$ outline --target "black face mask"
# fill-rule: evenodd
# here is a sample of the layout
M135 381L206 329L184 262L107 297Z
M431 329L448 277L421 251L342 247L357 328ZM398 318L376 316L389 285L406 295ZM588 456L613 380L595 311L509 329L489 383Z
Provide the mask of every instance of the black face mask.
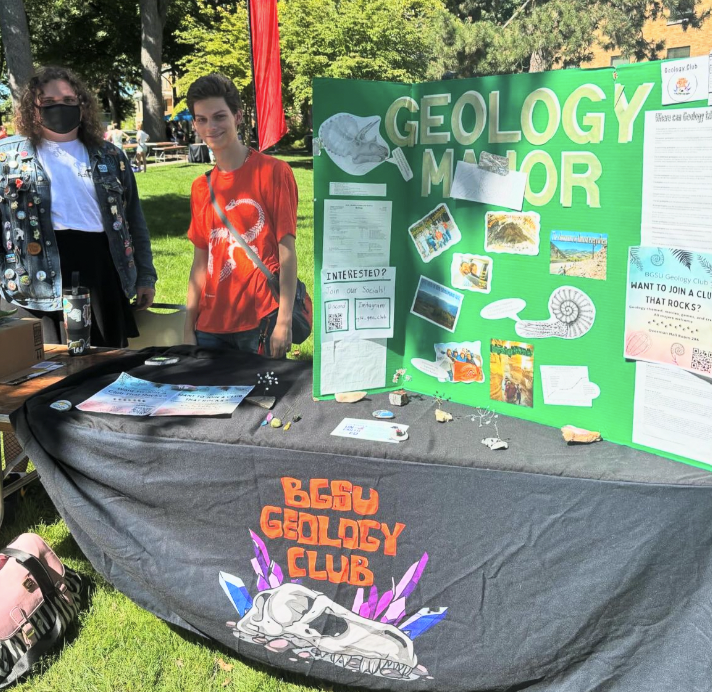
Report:
M79 126L81 121L81 113L80 106L75 106L63 104L54 104L56 105L42 106L39 107L41 124L49 130L58 134L65 134L70 132Z

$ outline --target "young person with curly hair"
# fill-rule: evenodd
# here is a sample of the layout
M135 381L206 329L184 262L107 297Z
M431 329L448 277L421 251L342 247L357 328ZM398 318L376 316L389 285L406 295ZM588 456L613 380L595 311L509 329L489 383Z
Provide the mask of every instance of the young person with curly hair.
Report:
M187 235L194 245L194 256L188 287L185 342L204 346L229 347L277 358L283 358L292 345L292 319L297 287L297 259L295 247L297 204L297 186L292 172L287 163L253 150L240 142L237 131L243 119L240 97L235 85L224 75L212 74L196 80L188 89L187 102L197 132L214 153L216 165L209 175L216 199L229 221L272 273L279 275L279 300L274 298L263 272L255 265L222 222L212 204L206 174L194 180L191 193L191 224Z
M61 343L66 337L63 326L62 289L71 287L72 272L79 272L81 284L91 290L92 325L91 344L101 346L125 347L128 338L138 335L129 301L135 297L139 308L148 308L154 300L156 278L149 235L139 201L134 177L125 154L104 139L95 97L72 71L59 67L43 67L31 78L21 98L15 120L17 135L0 142L0 294L6 301L23 309L20 313L42 318L45 343Z

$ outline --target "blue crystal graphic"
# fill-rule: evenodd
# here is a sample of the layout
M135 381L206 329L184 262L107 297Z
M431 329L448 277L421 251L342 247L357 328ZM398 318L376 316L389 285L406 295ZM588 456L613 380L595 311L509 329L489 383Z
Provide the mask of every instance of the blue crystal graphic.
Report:
M219 582L224 591L241 617L252 607L253 601L242 580L237 577L221 571L219 574Z
M398 627L412 640L419 636L441 621L446 616L447 608L423 608Z

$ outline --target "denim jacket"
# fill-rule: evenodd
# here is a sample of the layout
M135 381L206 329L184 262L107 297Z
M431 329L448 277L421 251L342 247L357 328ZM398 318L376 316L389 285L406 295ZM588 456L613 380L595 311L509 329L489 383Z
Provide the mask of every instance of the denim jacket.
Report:
M2 242L0 249L0 292L7 301L24 308L46 311L62 310L62 282L59 253L51 220L50 182L36 155L36 149L26 137L16 136L0 141L0 231ZM87 146L91 165L91 173L99 202L104 229L109 241L110 252L124 292L129 300L135 296L137 287L154 287L157 279L152 257L149 234L140 205L135 178L125 154L107 141L99 147Z

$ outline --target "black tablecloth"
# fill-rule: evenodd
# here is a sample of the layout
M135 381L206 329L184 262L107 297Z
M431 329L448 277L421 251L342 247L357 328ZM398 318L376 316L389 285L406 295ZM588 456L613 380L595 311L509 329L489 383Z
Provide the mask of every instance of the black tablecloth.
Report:
M180 363L160 368L142 365L151 349L79 374L32 398L13 418L19 436L39 470L43 482L83 551L102 575L139 604L171 622L213 638L250 658L331 681L379 689L448 690L530 689L540 691L619 690L623 692L710 689L712 474L610 443L573 447L564 444L558 430L500 416L496 426L511 448L493 453L479 443L493 431L470 418L474 410L449 404L456 421L436 424L432 398L416 399L397 413L396 421L410 425L408 441L396 445L332 437L329 433L343 417L367 418L375 408L388 408L387 395L374 395L353 406L311 400L311 364L268 361L253 357L177 346ZM57 398L78 403L115 379L120 370L153 381L194 384L256 384L256 372L279 379L264 394L278 396L274 414L286 420L301 417L287 431L259 425L267 412L243 403L231 417L143 419L49 409Z
M190 144L189 147L188 161L192 163L210 163L209 151L207 144L202 143L200 144Z

